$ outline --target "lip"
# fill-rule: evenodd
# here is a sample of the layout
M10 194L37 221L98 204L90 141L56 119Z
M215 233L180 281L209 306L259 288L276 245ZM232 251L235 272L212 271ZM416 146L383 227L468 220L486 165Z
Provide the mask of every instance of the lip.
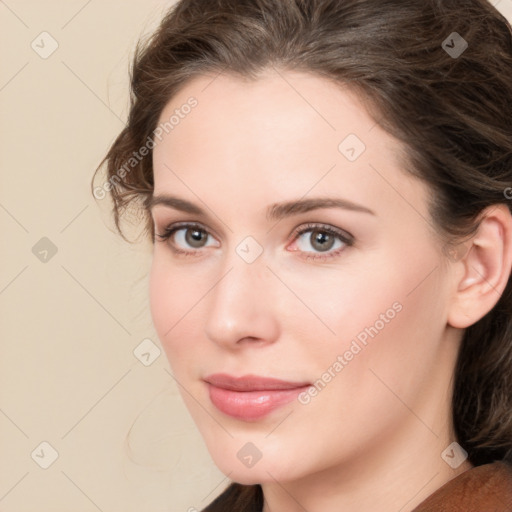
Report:
M245 421L253 421L263 418L275 410L291 402L303 391L312 385L307 382L293 382L272 378L250 375L236 377L225 374L213 374L203 379L208 387L210 400L219 411L232 417Z

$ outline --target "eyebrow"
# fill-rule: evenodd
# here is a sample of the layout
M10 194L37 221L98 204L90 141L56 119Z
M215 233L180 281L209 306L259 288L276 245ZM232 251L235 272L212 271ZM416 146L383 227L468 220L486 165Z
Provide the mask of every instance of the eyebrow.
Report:
M320 209L336 208L375 215L375 212L370 209L346 199L325 197L302 199L273 204L268 207L266 217L268 221L277 221L290 216L308 212L313 210ZM161 205L191 214L207 216L206 212L197 205L186 200L173 196L163 194L150 197L147 202L147 206L151 211L156 205Z

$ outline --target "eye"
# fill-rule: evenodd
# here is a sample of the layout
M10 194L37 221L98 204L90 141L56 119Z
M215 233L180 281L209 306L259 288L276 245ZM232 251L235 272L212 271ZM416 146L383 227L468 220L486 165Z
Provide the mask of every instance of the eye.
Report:
M219 246L215 244L206 245L208 237L213 238L207 231L205 228L198 224L179 224L166 228L162 234L155 234L162 241L167 241L172 239L171 249L178 254L182 254L191 255L197 251L190 251L186 248L199 249L213 245L214 246Z
M306 259L323 260L337 256L347 247L353 245L354 237L348 233L332 226L321 224L309 224L294 231L293 242L300 247L291 251L301 252L301 257ZM212 246L219 247L218 243L207 244L209 237L213 238L206 229L199 224L183 223L167 227L162 234L155 233L156 237L162 242L169 241L171 249L176 255L191 256L199 256L202 248ZM306 250L309 243L313 247L313 251Z
M328 225L318 224L309 224L306 226L298 229L295 234L296 243L299 247L299 251L305 254L304 259L324 260L338 255L348 246L354 245L354 237L348 233ZM313 251L306 250L308 245L313 248Z

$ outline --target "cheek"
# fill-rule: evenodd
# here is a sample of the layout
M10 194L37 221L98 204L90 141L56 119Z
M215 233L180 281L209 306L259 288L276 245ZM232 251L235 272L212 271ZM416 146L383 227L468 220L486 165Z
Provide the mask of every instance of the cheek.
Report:
M345 291L334 296L340 310L328 320L338 334L337 341L329 344L329 349L323 348L322 373L342 356L342 368L339 373L340 377L331 391L344 397L345 403L350 403L353 414L359 409L361 415L370 406L380 411L381 418L396 412L394 405L396 399L391 390L407 403L414 403L421 388L434 375L441 370L439 362L443 349L443 335L446 324L446 293L436 254L425 249L406 260L399 258L382 261L378 265L368 266L369 272L345 281Z
M189 378L188 372L193 371L201 359L201 337L197 329L201 325L197 320L201 312L201 302L211 285L204 277L195 275L189 271L183 271L177 265L169 263L168 257L164 251L160 252L156 249L154 253L150 271L149 286L149 298L152 321L155 329L173 372L176 376Z
M172 343L180 326L180 321L184 316L188 308L185 307L188 302L187 297L187 289L179 280L178 274L170 270L159 254L155 253L152 261L149 284L149 290L150 308L153 324L163 347L168 357L177 349L176 344Z
M172 310L171 296L169 292L170 288L166 274L162 270L161 266L158 261L158 257L154 256L152 261L150 273L149 290L150 309L153 323L162 343L164 342L163 335L165 331L165 325L169 319L168 318L167 312ZM169 322L167 329L172 325Z
M308 298L308 305L318 318L309 315L306 323L306 314L296 320L311 333L305 335L312 340L307 353L302 355L308 360L316 362L316 372L322 372L336 361L338 356L346 355L345 359L351 366L368 368L373 364L388 365L398 369L398 375L402 374L408 359L416 365L421 358L435 353L445 325L446 317L442 277L437 255L431 247L418 245L414 247L400 247L400 251L383 253L365 263L360 262L364 272L341 272L338 279L332 275L314 279L302 279L297 294ZM366 372L354 373L354 378L362 377Z

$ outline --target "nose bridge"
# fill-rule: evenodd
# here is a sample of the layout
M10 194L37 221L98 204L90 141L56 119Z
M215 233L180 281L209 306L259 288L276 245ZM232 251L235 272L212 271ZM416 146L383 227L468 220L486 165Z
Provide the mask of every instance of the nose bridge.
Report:
M234 344L245 337L270 341L275 337L277 328L276 313L271 295L272 293L271 274L266 267L266 261L262 254L253 259L254 254L251 242L247 241L248 246L243 242L237 246L225 260L220 276L211 292L205 329L208 337L217 343Z
M222 307L224 302L229 307L240 305L244 311L248 311L247 304L254 306L248 310L256 310L256 300L259 296L258 291L263 282L267 282L266 287L268 292L269 271L266 267L266 259L262 245L251 236L247 236L235 246L230 248L224 260L221 273L224 277L217 285L213 291L215 296L215 302Z

